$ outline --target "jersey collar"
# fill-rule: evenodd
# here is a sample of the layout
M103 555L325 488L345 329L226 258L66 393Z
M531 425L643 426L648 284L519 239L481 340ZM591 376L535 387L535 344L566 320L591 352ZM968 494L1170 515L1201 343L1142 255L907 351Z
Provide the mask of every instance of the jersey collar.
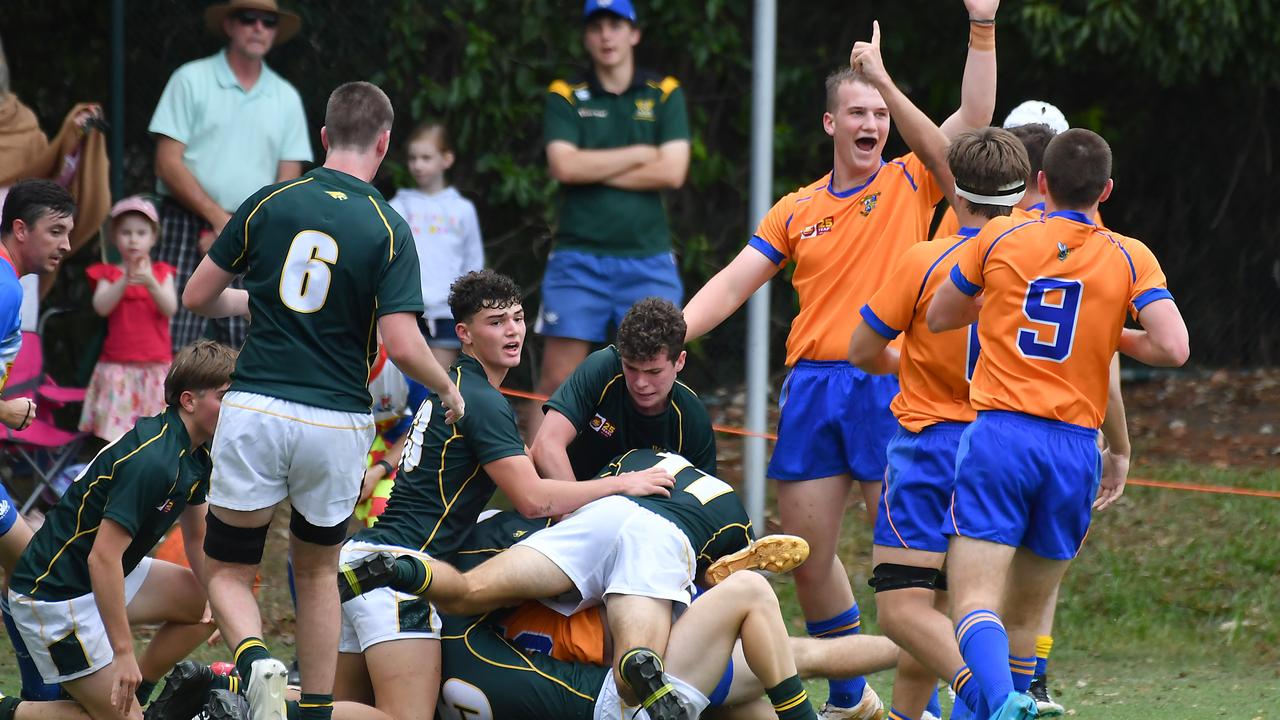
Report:
M829 173L826 189L828 193L837 198L844 199L852 196L860 192L870 185L876 178L881 168L887 163L881 157L879 166L875 172L863 183L848 190L842 192L838 192L833 189L833 185L835 174L835 168Z
M956 234L959 236L969 238L976 236L980 232L980 228L974 227L969 227L960 227Z
M1047 214L1047 218L1061 217L1065 219L1091 226L1095 224L1089 216L1082 212L1075 210L1059 210Z

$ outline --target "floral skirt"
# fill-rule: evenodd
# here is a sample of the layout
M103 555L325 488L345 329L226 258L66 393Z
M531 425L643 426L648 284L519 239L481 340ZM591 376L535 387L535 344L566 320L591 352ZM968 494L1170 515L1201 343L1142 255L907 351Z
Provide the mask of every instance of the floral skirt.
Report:
M134 426L138 418L155 415L165 410L164 383L169 363L124 363L98 362L87 389L79 429L111 442L119 438Z

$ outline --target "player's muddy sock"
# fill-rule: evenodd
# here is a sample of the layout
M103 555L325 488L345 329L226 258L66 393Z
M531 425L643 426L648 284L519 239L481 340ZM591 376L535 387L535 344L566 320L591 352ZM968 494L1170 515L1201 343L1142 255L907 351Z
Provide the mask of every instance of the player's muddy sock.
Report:
M793 675L772 688L766 689L766 693L779 720L816 720L816 714L802 683L798 675Z
M926 706L926 711L937 718L943 718L943 712L940 703L939 695L935 683L935 687Z
M1035 676L1044 676L1047 672L1047 664L1053 645L1053 638L1049 635L1042 635L1037 637L1036 642L1036 659Z
M394 567L394 576L390 584L393 589L402 592L415 595L421 595L429 588L432 578L432 574L430 566L420 558L409 555L401 555L396 560Z
M158 682L148 681L144 679L139 684L135 693L139 706L144 706L148 704Z
M956 625L956 636L962 656L979 684L988 708L1000 708L1013 690L1012 676L1009 667L1009 645L1007 633L998 615L991 610L981 609L970 612Z
M825 620L806 623L806 629L809 635L816 638L831 638L859 634L861 630L860 611L856 601L852 607L836 616ZM859 676L846 679L833 679L828 681L829 689L828 704L844 708L854 707L861 701L866 685L865 679Z
M302 693L299 700L298 720L331 720L333 708L333 694Z
M252 665L256 660L270 659L270 654L262 639L255 637L247 637L238 644L233 655L235 666L241 678L246 682L251 678Z
M1036 662L1036 658L1032 657L1018 657L1009 655L1009 665L1012 676L1014 690L1024 693L1029 690L1034 674Z

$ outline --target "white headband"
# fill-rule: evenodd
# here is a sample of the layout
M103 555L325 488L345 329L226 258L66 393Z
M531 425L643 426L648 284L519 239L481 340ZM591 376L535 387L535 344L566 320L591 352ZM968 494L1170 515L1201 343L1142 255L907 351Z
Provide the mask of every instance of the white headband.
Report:
M957 182L955 186L956 195L977 204L992 205L1012 207L1017 205L1025 195L1026 186L1024 181L1017 181L997 188L996 195L986 195L964 188Z

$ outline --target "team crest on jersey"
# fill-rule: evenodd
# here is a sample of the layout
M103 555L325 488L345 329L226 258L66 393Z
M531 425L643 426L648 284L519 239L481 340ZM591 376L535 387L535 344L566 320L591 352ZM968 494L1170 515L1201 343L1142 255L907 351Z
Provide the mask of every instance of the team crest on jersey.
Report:
M652 99L639 98L635 100L635 110L634 119L639 120L651 121L655 120L654 107L655 101Z
M831 230L834 224L833 216L827 216L822 220L812 225L805 227L800 234L800 239L806 239L827 233Z
M873 211L876 206L880 193L877 192L861 199L862 208L859 213L864 217L867 217Z
M610 438L616 431L616 425L606 419L601 414L596 414L590 423L590 428L606 438Z
M1060 242L1057 245L1058 253L1057 258L1060 262L1066 260L1069 255L1071 251L1064 243Z
M171 511L174 507L175 503L172 499L168 499L160 505L156 507L156 510L162 513L167 513Z
M345 193L338 191L326 191L326 194L333 198L337 200L344 201L348 199Z
M575 98L580 101L588 101L591 97L590 92L585 86L574 91Z
M517 530L512 533L512 539L518 539L524 536L528 532L525 530Z

